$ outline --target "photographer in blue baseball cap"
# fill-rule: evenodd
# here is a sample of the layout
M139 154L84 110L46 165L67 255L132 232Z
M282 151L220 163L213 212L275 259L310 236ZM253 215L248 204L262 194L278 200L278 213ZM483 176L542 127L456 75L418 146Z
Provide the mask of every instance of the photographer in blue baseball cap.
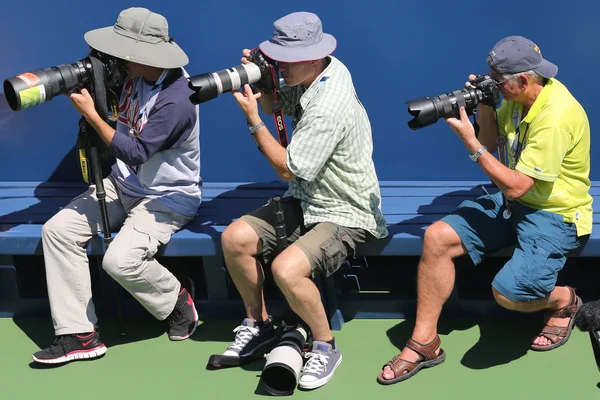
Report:
M487 59L491 75L504 98L499 110L482 104L478 105L480 131L477 136L464 108L460 108L460 118L448 118L447 122L466 146L472 159L500 189L498 193L485 194L474 201L465 201L452 213L433 224L426 230L419 269L417 319L411 339L401 353L385 365L378 378L380 383L388 384L408 379L422 368L440 364L446 359L437 332L437 324L443 305L454 288L455 273L453 259L467 253L476 265L498 250L515 246L512 257L497 274L492 283L492 295L503 308L523 312L545 311L545 326L531 343L531 350L543 351L551 350L566 343L573 327L573 317L582 303L571 287L556 287L556 281L569 253L584 246L592 230L592 198L590 194L590 129L584 109L561 82L554 78L558 70L557 66L543 58L539 47L530 40L520 36L512 36L503 39L494 46ZM497 152L506 165L490 153Z

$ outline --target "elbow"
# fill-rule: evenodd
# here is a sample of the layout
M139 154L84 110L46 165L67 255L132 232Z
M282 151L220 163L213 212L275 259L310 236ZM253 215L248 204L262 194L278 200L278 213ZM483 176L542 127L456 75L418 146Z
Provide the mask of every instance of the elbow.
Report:
M523 188L508 188L504 193L508 199L512 201L520 198L525 195L528 191Z
M280 179L287 182L293 180L295 177L295 175L288 170L278 173Z
M144 157L125 157L121 158L121 162L122 161L129 166L133 167L137 167L143 164L147 161Z

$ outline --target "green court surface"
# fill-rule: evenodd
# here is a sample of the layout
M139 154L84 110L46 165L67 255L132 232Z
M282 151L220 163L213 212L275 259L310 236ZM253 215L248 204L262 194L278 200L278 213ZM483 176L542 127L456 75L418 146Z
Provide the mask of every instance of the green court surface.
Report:
M295 391L294 397L310 399L378 399L390 396L394 398L453 399L585 399L600 398L600 374L595 364L588 334L575 330L566 346L546 353L538 353L528 350L529 341L539 328L539 315L531 318L469 320L447 319L441 323L440 332L443 347L447 353L446 362L435 368L423 370L410 380L389 386L381 386L376 381L376 376L383 363L397 353L410 334L414 321L378 320L354 320L346 324L341 332L336 332L336 340L343 354L343 361L331 382L315 391ZM239 321L205 321L192 338L183 342L170 342L158 322L141 318L128 321L128 340L120 340L115 320L101 321L102 338L109 348L105 357L94 361L75 362L56 368L37 368L31 361L31 354L52 341L51 319L14 318L0 320L0 335L2 339L0 365L1 399L241 399L249 397L267 397L258 385L263 362L259 361L244 367L213 371L205 369L209 354L221 353L233 338L233 329Z

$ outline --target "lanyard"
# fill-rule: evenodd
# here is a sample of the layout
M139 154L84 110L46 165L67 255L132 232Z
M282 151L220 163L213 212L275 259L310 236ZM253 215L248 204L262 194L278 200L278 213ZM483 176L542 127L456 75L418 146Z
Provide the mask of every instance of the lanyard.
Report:
M521 112L518 112L514 121L515 129L515 133L516 149L513 141L512 147L514 150L512 160L512 164L508 167L513 170L515 169L524 147L526 139L529 126L528 122L523 135L522 141L520 138L520 132ZM512 201L508 199L505 195L503 195L505 202L505 209L502 216L506 219L510 218L512 211ZM499 151L505 151L505 149L499 149Z

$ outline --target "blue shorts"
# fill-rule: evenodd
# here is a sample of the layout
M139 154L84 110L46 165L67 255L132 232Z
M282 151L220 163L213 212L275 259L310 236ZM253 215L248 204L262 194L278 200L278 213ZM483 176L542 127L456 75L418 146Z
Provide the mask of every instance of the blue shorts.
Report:
M508 220L502 216L505 209L502 192L486 194L473 201L469 200L463 202L456 211L442 219L456 231L475 265L479 264L483 259L499 250L512 246L516 246L512 257L495 276L492 285L498 292L513 301L522 302L545 297L554 289L559 271L563 268L568 254L584 245L588 236L581 238L577 236L576 226L571 223L566 223L561 215L543 210L537 210L523 205L517 201L512 202L512 215Z

